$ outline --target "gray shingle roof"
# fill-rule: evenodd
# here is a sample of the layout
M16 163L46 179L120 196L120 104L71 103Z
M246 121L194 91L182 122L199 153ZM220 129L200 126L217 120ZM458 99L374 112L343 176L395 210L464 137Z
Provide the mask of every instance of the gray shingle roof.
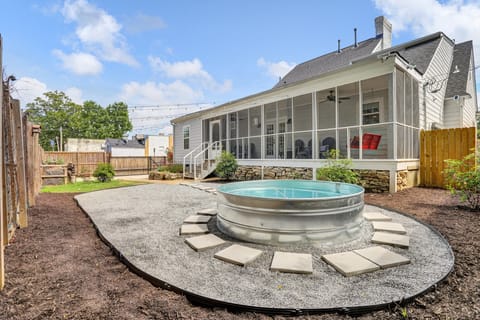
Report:
M450 98L456 95L463 96L468 95L467 91L467 84L469 73L470 64L473 47L472 41L469 41L461 43L455 45L453 55L453 59L448 80L446 90L445 97ZM458 72L454 73L455 66L458 66Z
M289 84L315 77L328 72L336 70L342 67L348 66L352 61L370 55L382 39L381 37L377 38L373 38L360 42L356 48L352 45L342 49L340 53L334 52L329 53L297 65L274 86L275 89Z
M107 138L106 140L106 144L112 147L129 148L139 148L143 149L145 146L145 145L136 140L127 140L119 139Z
M440 33L432 34L432 39L409 46L408 45L401 48L401 46L390 48L389 52L390 51L396 51L406 60L410 63L416 66L416 70L422 74L425 73L430 63L441 40ZM435 35L439 35L436 38ZM398 48L398 50L395 49Z

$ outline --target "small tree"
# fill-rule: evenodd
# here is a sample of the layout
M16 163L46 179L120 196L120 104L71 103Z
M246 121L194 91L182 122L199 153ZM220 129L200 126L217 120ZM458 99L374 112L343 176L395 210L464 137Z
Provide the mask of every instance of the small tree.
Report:
M97 178L98 181L102 182L106 182L111 181L114 176L115 176L115 172L111 164L107 163L98 163L97 167L93 173L93 176Z
M218 162L216 166L216 172L219 177L229 180L233 177L236 170L238 166L236 159L234 155L226 151L223 151L220 156L218 160Z
M468 206L473 210L478 211L480 210L480 171L478 165L479 159L475 152L466 156L460 160L445 160L447 167L443 172L447 183L446 185L448 190L454 195L458 196L462 202L466 202Z
M351 169L352 165L352 159L337 159L338 150L331 150L328 155L327 160L327 165L321 168L318 168L316 174L318 180L322 180L348 183L355 184L359 184L359 178L358 173Z

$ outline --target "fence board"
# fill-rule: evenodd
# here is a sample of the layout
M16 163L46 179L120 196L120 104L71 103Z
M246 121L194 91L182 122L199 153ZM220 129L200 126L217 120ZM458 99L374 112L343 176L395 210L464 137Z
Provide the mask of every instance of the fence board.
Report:
M422 131L420 135L420 168L421 186L445 188L445 182L443 172L446 167L445 160L450 159L461 159L472 152L476 146L476 127L470 128L461 128L426 131Z

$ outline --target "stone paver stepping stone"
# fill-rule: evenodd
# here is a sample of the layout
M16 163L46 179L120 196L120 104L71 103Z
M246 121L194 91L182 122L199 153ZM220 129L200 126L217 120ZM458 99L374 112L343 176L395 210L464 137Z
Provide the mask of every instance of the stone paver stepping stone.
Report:
M264 251L260 250L240 245L235 244L214 254L214 257L218 259L222 260L226 262L242 266L244 266L249 263L250 263L260 256Z
M217 209L213 208L209 208L207 209L203 209L198 211L197 214L200 215L204 215L215 216L217 213Z
M376 231L384 231L399 234L406 234L406 231L404 227L399 223L387 222L377 221L373 221L372 224L375 232Z
M410 237L406 235L403 235L386 232L375 232L373 235L372 240L371 238L372 243L383 244L395 246L403 248L407 248L409 247L409 243Z
M378 265L383 269L402 265L410 263L410 259L401 255L379 246L367 248L362 249L354 250L354 252L367 259Z
M211 218L212 218L211 216L203 215L192 215L185 218L186 219L182 222L187 223L208 223Z
M347 252L338 253L323 255L322 259L329 264L339 272L343 275L348 277L365 273L376 271L380 269L380 267L367 259L366 259L352 251Z
M294 273L309 274L313 272L312 258L312 254L295 253L287 252L283 252L275 251L273 259L271 265L270 270L275 271L290 273Z
M392 219L392 218L385 215L380 212L376 211L369 211L365 210L363 213L364 218L369 221L391 221Z
M186 235L203 234L210 233L206 224L185 224L180 227L180 235Z
M224 240L213 234L205 234L207 235L196 236L191 238L187 238L185 241L190 247L196 251L200 251L215 247L223 244L226 243Z

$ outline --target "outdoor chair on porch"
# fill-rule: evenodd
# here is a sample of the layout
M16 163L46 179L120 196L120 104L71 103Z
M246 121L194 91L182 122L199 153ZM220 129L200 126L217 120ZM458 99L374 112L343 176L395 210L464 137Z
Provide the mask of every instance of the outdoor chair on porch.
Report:
M362 149L367 150L377 150L381 139L381 135L368 133L364 133L362 136ZM353 149L358 149L360 141L358 136L354 136L351 141L350 146Z

